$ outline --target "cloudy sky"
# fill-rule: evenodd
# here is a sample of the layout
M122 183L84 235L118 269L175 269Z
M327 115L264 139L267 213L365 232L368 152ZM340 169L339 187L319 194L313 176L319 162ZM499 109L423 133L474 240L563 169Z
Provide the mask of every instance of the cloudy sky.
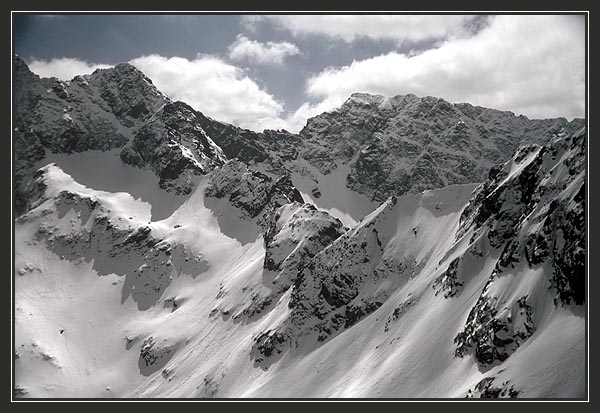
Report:
M307 118L339 106L354 92L365 92L390 96L412 93L421 96L437 96L453 102L462 102L511 111L534 118L559 117L583 117L585 105L585 21L583 16L523 15L477 16L443 15L162 15L77 15L39 16L17 16L13 27L15 51L41 76L69 80L74 76L122 62L130 62L149 76L158 88L175 100L183 100L198 110L217 119L255 130L284 128L297 133L304 125Z

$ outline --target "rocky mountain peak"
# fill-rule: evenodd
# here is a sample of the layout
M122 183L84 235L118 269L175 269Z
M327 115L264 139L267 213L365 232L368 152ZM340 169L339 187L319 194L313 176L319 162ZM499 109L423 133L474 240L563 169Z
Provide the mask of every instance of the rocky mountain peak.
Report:
M144 73L139 70L133 65L124 61L123 63L119 63L113 66L108 68L96 69L92 74L97 76L101 74L106 76L107 75L111 76L116 75L129 75L142 77L148 79Z
M152 80L141 71L134 66L128 63L120 63L110 68L104 69L96 69L91 75L87 76L88 80L93 83L97 82L102 85L110 83L114 83L121 92L129 94L135 91L152 96L160 96L165 97L165 95L154 86Z
M30 70L28 66L25 62L19 55L15 54L13 57L13 82L16 82L20 77L32 79L35 78L39 79L39 77Z
M109 69L99 69L90 75L76 76L70 83L53 78L41 78L31 72L23 60L14 56L13 87L15 100L13 141L15 150L15 179L17 211L21 212L28 205L34 164L44 158L46 151L54 153L71 153L92 150L107 150L123 147L143 124L150 119L157 110L169 101L142 72L129 64L121 64Z
M300 133L306 145L300 154L324 174L329 174L341 165L349 165L350 169L346 184L352 190L364 194L377 201L382 201L390 195L414 192L456 184L480 182L494 164L507 160L518 146L524 143L544 144L557 134L573 132L581 125L581 120L568 121L563 118L540 120L531 120L523 116L516 116L511 112L481 108L466 104L453 104L442 99L430 96L421 98L411 95L397 96L390 98L362 93L356 93L351 96L339 110L322 114L310 119Z
M357 93L352 93L350 97L346 100L342 106L347 108L355 106L367 106L380 104L385 98L384 96L380 95L372 95L372 94L356 92Z

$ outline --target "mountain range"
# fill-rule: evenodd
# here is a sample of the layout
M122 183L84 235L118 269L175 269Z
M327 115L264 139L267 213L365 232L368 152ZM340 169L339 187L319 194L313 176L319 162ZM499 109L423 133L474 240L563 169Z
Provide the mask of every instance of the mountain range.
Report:
M586 394L586 120L531 119L508 112L411 94L389 97L354 92L341 107L309 119L298 135L284 130L250 131L210 118L185 103L171 100L157 89L146 75L128 63L64 81L37 77L17 55L13 61L13 185L15 220L15 304L15 397L374 398L583 398Z

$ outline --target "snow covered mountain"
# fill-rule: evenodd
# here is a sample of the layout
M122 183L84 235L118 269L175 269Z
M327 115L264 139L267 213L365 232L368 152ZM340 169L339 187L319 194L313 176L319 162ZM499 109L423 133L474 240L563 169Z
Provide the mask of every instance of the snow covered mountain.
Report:
M35 196L31 191L32 175L36 165L48 153L73 153L94 150L105 151L122 147L121 159L128 164L153 170L160 178L161 187L180 193L189 193L196 182L192 177L207 173L212 167L223 164L225 159L221 150L206 134L198 124L195 110L181 102L172 102L154 87L150 79L130 64L119 64L113 68L96 70L92 75L77 76L68 83L55 79L41 79L31 72L19 57L15 57L13 70L15 96L14 137L16 197L16 209L18 213L23 212Z
M313 145L303 156L324 173L336 168L340 160L351 167L346 179L347 187L382 202L389 196L443 187L449 185L482 181L490 167L509 159L516 148L523 143L545 144L549 138L563 132L573 132L584 126L581 118L568 123L564 118L541 120L533 120L507 112L473 106L469 104L452 104L442 99L431 97L419 98L413 95L396 96L391 98L355 93L337 110L323 114L309 120L300 134Z
M586 132L582 120L533 120L498 111L408 95L391 99L355 93L340 109L312 118L298 136L284 131L251 132L211 119L181 102L171 102L131 65L120 65L66 82L35 77L17 57L14 70L15 236L15 397L577 397L586 396L585 166Z
M341 184L377 202L384 201L389 196L443 187L448 185L478 182L482 181L490 168L498 163L508 160L519 145L530 143L544 144L557 134L574 132L585 126L582 118L568 122L565 118L533 120L507 112L464 104L453 104L438 98L407 95L388 98L356 92L338 109L310 118L298 136L283 132L267 131L261 134L230 127L216 128L211 135L224 149L227 155L251 163L268 164L268 169L278 171L283 168L300 170L292 160L304 159L319 171L310 177L318 189L321 175L328 175L347 165L348 169ZM212 127L203 123L207 130Z

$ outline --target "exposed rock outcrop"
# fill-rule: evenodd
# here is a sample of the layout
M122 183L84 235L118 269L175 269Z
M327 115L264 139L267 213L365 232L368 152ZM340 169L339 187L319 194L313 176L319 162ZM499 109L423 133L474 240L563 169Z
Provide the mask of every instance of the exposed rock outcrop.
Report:
M197 182L196 176L204 175L216 167L225 163L226 159L222 151L199 125L198 118L199 114L186 104L181 102L166 104L145 124L137 131L129 144L122 149L120 156L125 163L142 168L146 167L152 169L160 179L159 184L163 189L172 190L177 193L189 194Z

